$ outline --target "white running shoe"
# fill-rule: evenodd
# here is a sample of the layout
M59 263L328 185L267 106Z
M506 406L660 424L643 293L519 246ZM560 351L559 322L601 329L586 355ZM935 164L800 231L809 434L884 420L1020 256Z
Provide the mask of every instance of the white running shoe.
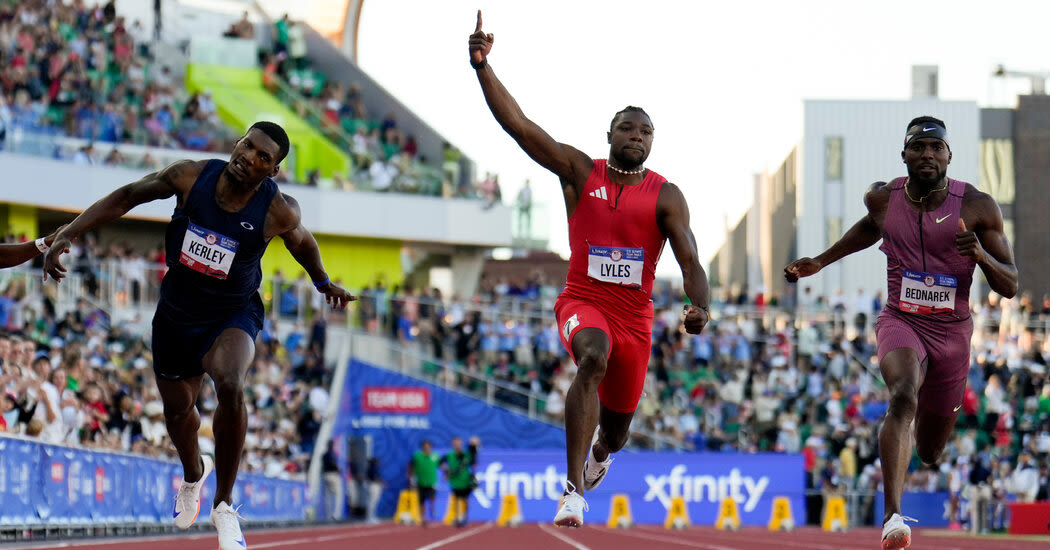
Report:
M207 478L214 468L214 459L209 455L200 455L203 466L201 478L196 482L190 483L183 480L177 494L173 512L174 524L181 529L187 529L194 524L199 514L200 508L200 493Z
M583 526L583 511L589 510L586 500L577 492L575 486L570 482L566 481L566 485L569 492L562 497L561 504L554 519L554 525L561 527L570 527L577 528Z
M883 550L896 550L908 548L911 542L911 529L904 521L917 522L914 518L907 517L894 513L891 517L884 525L882 536L882 546Z
M219 550L242 550L246 549L246 543L240 527L239 521L240 517L237 511L225 502L220 502L220 504L211 511L210 518L211 523L215 526L218 532Z
M605 461L599 462L595 461L593 455L593 445L598 441L599 428L596 428L584 467L583 480L583 489L587 492L594 490L604 479L613 460L610 454Z

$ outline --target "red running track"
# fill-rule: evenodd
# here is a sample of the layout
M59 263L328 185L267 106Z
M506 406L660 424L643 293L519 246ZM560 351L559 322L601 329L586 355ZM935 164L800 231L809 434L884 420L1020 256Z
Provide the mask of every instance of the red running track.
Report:
M390 524L319 527L288 530L246 531L249 550L276 548L302 548L312 550L343 550L348 548L374 550L661 550L769 550L879 550L880 531L872 528L858 528L845 533L826 533L815 528L804 528L788 533L777 533L759 528L746 528L737 532L718 531L708 526L670 531L657 526L639 526L626 530L614 530L599 526L588 526L581 529L560 529L545 525L531 524L513 528L500 528L489 523L471 525L462 529L440 526L426 528L398 526ZM217 546L214 531L181 535L4 546L10 548L42 550L53 549L131 550L147 547L151 550L214 550ZM948 536L935 532L926 534L916 529L911 549L962 550L1047 550L1050 546L1044 537L1039 539Z

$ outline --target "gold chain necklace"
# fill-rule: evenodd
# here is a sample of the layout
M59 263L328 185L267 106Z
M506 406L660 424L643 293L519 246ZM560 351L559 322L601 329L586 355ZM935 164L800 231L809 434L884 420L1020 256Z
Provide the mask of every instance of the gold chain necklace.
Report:
M931 195L935 193L943 190L947 188L948 183L946 182L940 187L930 190L928 193L918 200L912 197L908 190L908 184L911 179L907 179L904 185L904 188L907 198L911 201L915 203L922 203Z

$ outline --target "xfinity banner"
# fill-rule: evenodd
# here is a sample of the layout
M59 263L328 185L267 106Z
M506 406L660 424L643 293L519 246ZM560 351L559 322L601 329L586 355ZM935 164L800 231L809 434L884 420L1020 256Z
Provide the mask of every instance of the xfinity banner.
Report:
M585 495L590 507L584 519L591 524L604 522L608 517L611 498L614 494L628 494L634 520L638 523L663 523L674 496L684 497L693 525L714 525L722 498L732 498L737 501L742 522L746 525L765 525L769 521L773 498L781 496L790 498L795 518L804 517L804 483L802 455L756 454L622 452L617 454L606 479L598 489ZM525 522L550 521L556 511L566 475L564 453L552 451L487 451L482 447L476 472L478 487L472 495L469 514L472 521L496 520L503 495L517 494ZM444 491L439 495L439 510L444 511L447 504L447 483L438 483Z

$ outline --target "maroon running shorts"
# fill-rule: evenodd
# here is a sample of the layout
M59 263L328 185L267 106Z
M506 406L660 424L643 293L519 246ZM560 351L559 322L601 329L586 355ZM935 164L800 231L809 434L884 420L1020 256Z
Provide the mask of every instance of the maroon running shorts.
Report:
M941 322L925 319L921 316L899 312L890 308L884 308L875 325L879 362L891 351L902 348L910 348L917 353L921 367L925 366L924 378L921 384L918 397L918 406L941 416L954 417L960 410L970 364L970 346L973 329L973 318L955 322Z

